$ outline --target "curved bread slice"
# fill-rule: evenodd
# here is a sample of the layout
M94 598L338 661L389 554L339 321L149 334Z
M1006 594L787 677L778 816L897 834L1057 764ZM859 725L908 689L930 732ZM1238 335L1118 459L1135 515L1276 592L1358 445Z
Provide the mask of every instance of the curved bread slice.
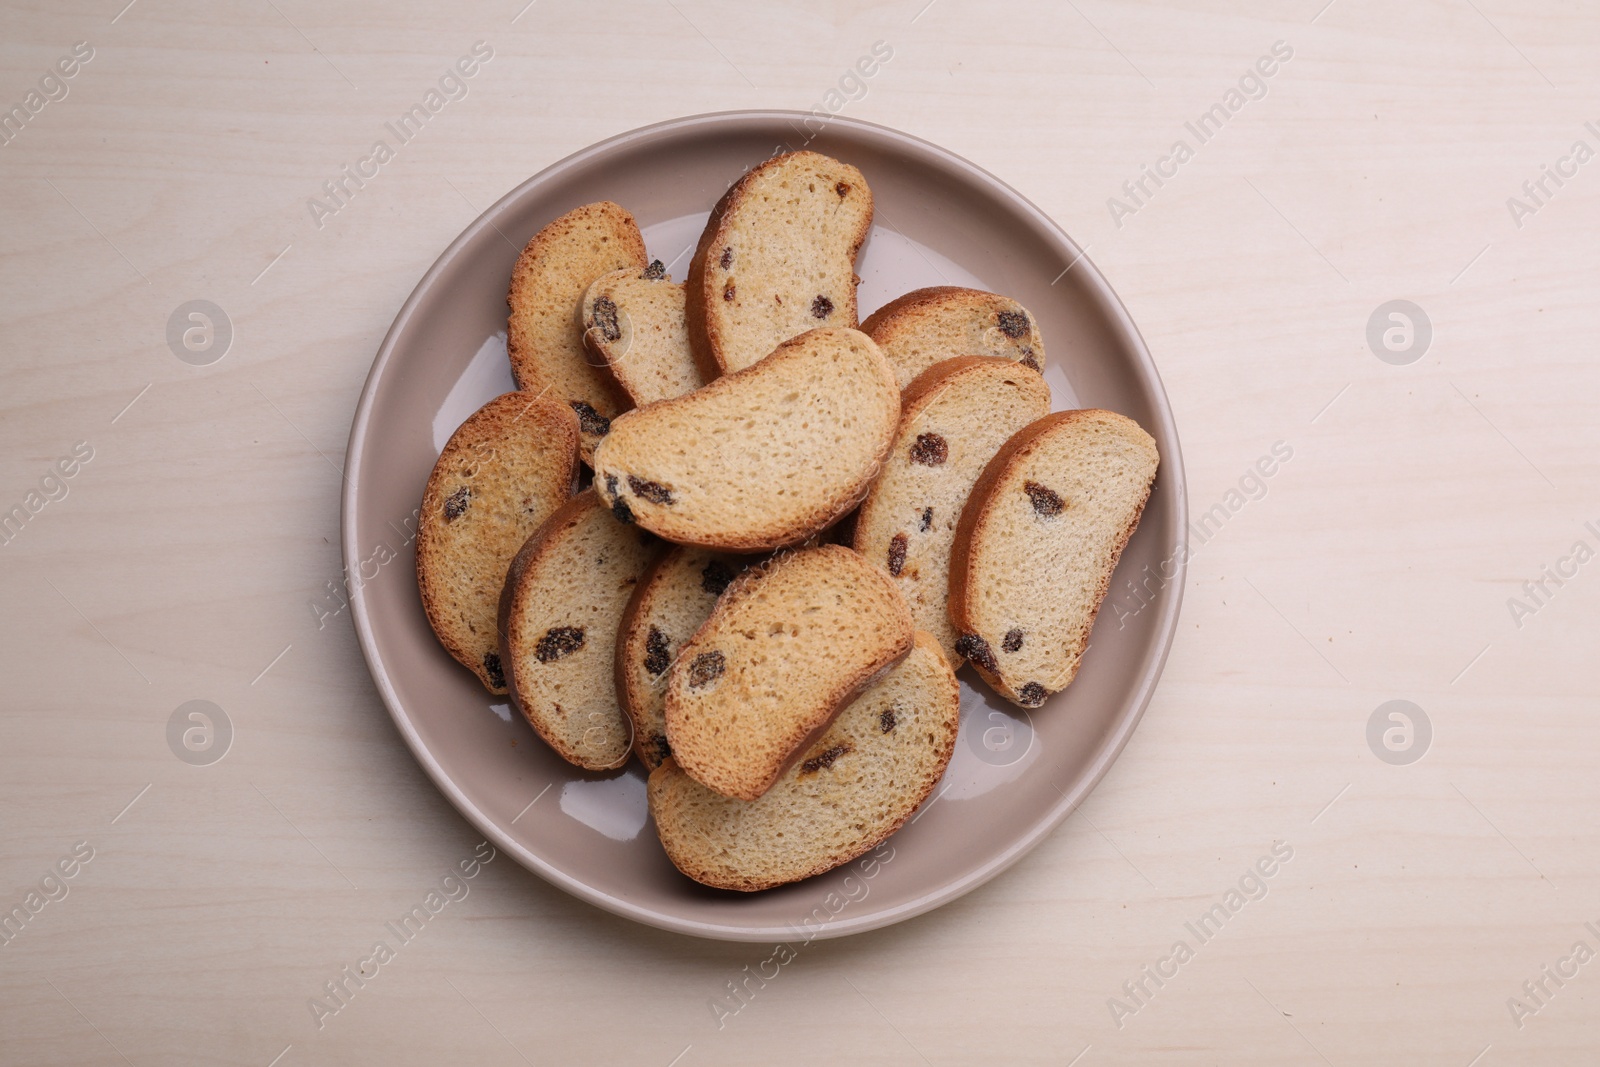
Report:
M745 800L757 799L773 784L793 757L866 685L910 650L915 630L903 599L885 574L842 546L824 546L787 553L745 572L724 594L710 617L683 648L668 677L665 707L667 734L674 759L691 777L720 794Z
M605 364L635 407L690 392L704 384L689 348L684 315L684 285L673 283L658 259L643 271L628 268L603 275L592 283L582 297L581 312L585 343Z
M892 364L901 387L905 388L919 375L938 362L954 356L983 354L1008 359L1041 372L1046 355L1036 320L1019 302L997 294L968 288L943 286L920 289L904 295L875 311L860 327L874 338Z
M690 343L705 379L743 369L764 358L781 343L813 327L857 327L855 258L869 231L873 213L872 194L858 169L816 152L800 151L775 157L750 170L728 190L712 211L691 263L685 292Z
M524 546L511 565L500 607L504 662L512 700L542 738L562 757L583 768L597 770L620 766L629 756L632 728L617 699L614 664L617 626L639 579L661 551L659 541L638 529L617 523L588 489L555 512Z
M900 398L890 369L868 337L856 330L818 329L788 341L758 365L716 380L692 394L658 402L620 416L594 455L595 486L622 521L634 521L671 541L738 552L755 552L798 543L835 522L859 502L890 445L900 414Z
M918 377L902 396L903 412L893 449L857 515L852 546L868 560L886 568L905 596L918 628L933 633L953 666L961 664L955 649L957 635L948 618L949 560L957 524L971 489L989 461L1012 434L1049 413L1050 392L1042 377L1003 358L971 356L942 361Z
M930 794L948 766L959 728L959 683L931 635L918 632L912 653L853 701L764 796L751 802L727 798L701 786L668 759L648 780L649 805L664 848L679 870L702 884L732 890L755 891L817 875L863 855L898 829Z
M599 438L605 434L610 419L630 407L626 395L601 367L592 364L584 346L578 306L587 288L599 276L621 269L644 270L647 264L645 245L634 218L624 209L608 201L581 206L549 223L526 246L513 269L507 301L510 309L507 340L508 357L519 389L555 398L571 405L581 421L583 458L587 463Z
M1025 707L1036 707L1071 683L1117 562L1142 513L1159 462L1154 440L1132 420L1110 411L1086 409L1051 414L1014 435L986 467L962 514L951 559L950 619L960 636L956 647L1003 696Z
M467 419L448 440L427 483L417 525L416 552L417 580L426 615L439 640L454 658L473 671L492 693L506 693L496 622L497 606L509 563L523 543L573 493L578 467L578 422L572 410L559 402L515 391L495 398Z
M619 626L616 655L616 688L633 725L635 751L649 771L671 754L665 727L665 691L668 671L686 643L711 614L721 594L750 561L745 557L729 556L698 548L679 546L669 549L640 581Z

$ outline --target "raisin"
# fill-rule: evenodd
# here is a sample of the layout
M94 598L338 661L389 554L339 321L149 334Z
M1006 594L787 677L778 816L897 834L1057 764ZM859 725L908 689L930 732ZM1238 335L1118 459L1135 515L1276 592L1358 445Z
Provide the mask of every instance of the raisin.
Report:
M1041 484L1031 481L1025 481L1024 490L1030 498L1034 509L1041 517L1050 518L1059 514L1065 508L1065 503L1060 495Z
M721 268L724 270L730 269L733 261L734 253L731 246L727 246L722 251L719 263Z
M691 688L699 689L711 684L723 674L726 665L724 656L719 650L699 654L690 665L688 676L688 683Z
M605 341L612 342L617 341L621 335L618 319L618 309L613 301L605 297L598 297L593 305L591 329L598 329Z
M628 482L630 490L636 495L656 504L663 505L670 505L674 502L669 488L657 482L642 479L635 476L629 475Z
M670 665L670 653L668 639L657 627L651 626L646 642L645 668L651 676L658 676L665 672Z
M733 280L729 279L725 285L723 292L723 299L727 302L733 301L736 297L736 286Z
M811 308L811 312L814 317L820 319L824 319L828 317L834 309L833 302L827 297L819 294L814 300Z
M702 579L701 586L704 591L715 596L720 596L732 581L734 577L732 570L720 560L712 560L701 572Z
M619 496L614 499L612 506L612 512L615 520L624 525L633 523L635 518L626 500Z
M471 488L463 486L451 494L444 502L443 511L446 521L451 522L460 517L468 508L471 496Z
M658 258L650 263L641 276L645 280L659 280L665 277L665 266Z
M1019 702L1025 707L1034 708L1041 706L1048 695L1047 691L1039 682L1029 682L1018 691Z
M1023 647L1024 635L1022 630L1014 628L1007 632L1002 643L1003 650L1009 653L1017 652Z
M922 513L920 521L919 530L925 532L931 529L933 518L933 510L931 506L925 508Z
M1028 332L1030 324L1026 313L1018 311L1003 311L998 313L997 319L999 328L1005 335L1013 339L1020 338Z
M606 490L607 495L615 497L618 490L618 479L616 475L612 474L607 474L605 478Z
M908 543L907 536L903 533L897 533L892 537L887 550L887 566L891 576L898 576L902 571L906 558Z
M894 729L897 723L897 716L895 710L892 708L882 712L879 717L879 724L882 733L889 733Z
M833 746L816 756L806 760L801 765L801 774L810 774L831 767L839 757L846 754L852 750L852 746L845 744Z
M672 756L672 752L668 740L664 735L658 734L653 736L651 740L656 752L658 762L664 761Z
M914 463L930 466L941 466L948 460L948 444L945 438L936 433L924 433L918 435L909 452L910 460Z
M999 670L989 643L980 635L973 633L960 635L955 646L956 653L976 665L993 673Z
M485 654L482 662L489 681L492 686L497 689L505 688L505 677L500 657L498 652L492 651Z
M834 186L836 194L842 198L846 197L849 193L851 188L848 183L841 181Z
M584 629L579 627L553 627L536 643L535 656L542 664L561 659L583 647L585 638Z
M610 420L602 415L588 403L580 401L571 401L570 405L578 416L582 432L594 436L602 436L609 432Z

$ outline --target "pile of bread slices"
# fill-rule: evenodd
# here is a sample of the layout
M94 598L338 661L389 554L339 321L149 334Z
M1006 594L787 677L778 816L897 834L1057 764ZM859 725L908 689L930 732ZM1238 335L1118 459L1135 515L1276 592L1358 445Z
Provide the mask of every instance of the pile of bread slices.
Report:
M897 829L929 795L949 763L960 721L956 668L965 660L1004 698L1034 708L1072 681L1109 578L1145 504L1159 459L1153 440L1129 418L1099 409L1051 413L1043 344L1034 318L1013 299L964 288L926 288L899 298L858 324L854 262L872 221L872 192L856 167L803 150L750 169L715 206L682 284L649 259L635 219L613 202L584 205L551 222L526 245L510 280L508 350L518 390L493 400L464 422L446 445L426 486L417 541L418 584L428 617L443 646L496 694L507 693L538 734L563 758L590 771L618 768L634 755L649 769L649 806L668 857L689 877L711 886L754 891L818 874L861 855Z

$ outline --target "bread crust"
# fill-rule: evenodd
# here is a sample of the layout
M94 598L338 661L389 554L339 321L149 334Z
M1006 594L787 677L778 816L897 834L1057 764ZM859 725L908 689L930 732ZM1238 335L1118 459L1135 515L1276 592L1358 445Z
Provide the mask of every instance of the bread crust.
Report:
M1079 420L1108 416L1128 423L1145 432L1125 416L1102 409L1078 409L1053 413L1020 430L1005 444L985 468L968 499L959 522L951 556L949 609L951 621L959 635L977 631L974 615L975 596L968 580L972 554L991 526L990 506L998 489L1006 483L1012 471L1036 443L1052 430ZM1147 484L1129 522L1115 538L1108 565L1099 576L1092 606L1077 634L1078 647L1085 647L1124 548L1138 526L1154 483ZM1019 706L1031 707L1005 679L971 658L967 660L998 693ZM1057 692L1067 687L1075 676L1079 664L1074 662L1070 675Z
M730 186L714 205L691 260L685 286L685 305L686 325L692 355L704 381L710 383L723 374L722 364L715 354L721 332L716 330L717 340L713 341L713 331L706 319L706 266L709 249L718 246L724 235L724 222L730 210L743 199L745 189L757 167Z
M973 294L990 295L983 291L964 287L946 285L926 287L905 293L878 308L861 323L862 331L872 335L883 329L885 324L899 319L909 312L932 306L948 298L963 294Z
M855 168L818 153L802 150L775 156L752 168L730 186L713 207L690 263L685 292L686 322L691 351L705 381L710 382L729 371L722 331L707 313L708 305L717 295L709 292L708 259L712 251L725 246L731 217L744 205L754 184L781 167L802 159L817 159L853 171L867 197L866 210L856 233L852 236L848 249L848 260L853 265L871 229L874 212L870 189ZM846 316L828 325L855 328L859 322L856 286L852 283L844 296Z
M726 890L755 892L798 881L830 871L872 850L899 830L925 804L949 765L959 731L960 684L940 650L937 639L924 631L917 631L912 650L908 654L922 652L935 658L942 667L943 713L932 725L936 728L936 750L929 773L910 785L910 791L898 816L840 849L798 868L767 874L731 869L724 857L712 857L693 834L661 833L661 842L671 861L683 874L702 884ZM672 826L678 813L673 809L684 786L694 783L670 756L651 773L647 786L652 814L656 816L658 828L664 822ZM812 743L802 747L801 756L812 750ZM717 858L724 858L723 864L713 862Z
M827 728L841 710L911 651L916 633L908 606L888 577L845 546L823 545L781 554L746 569L725 591L708 619L688 642L669 673L666 701L667 737L679 766L707 788L728 797L745 800L758 800ZM729 615L741 609L746 598L780 568L795 565L796 557L809 553L820 559L831 558L846 567L858 568L863 579L879 583L898 625L886 654L832 679L810 718L796 721L796 735L787 744L785 757L760 771L748 766L739 771L702 761L693 754L706 746L685 744L684 729L702 726L693 711L683 705L681 677L693 669L695 654L720 632Z
M556 457L555 491L570 498L578 475L578 421L572 410L559 402L516 391L494 398L463 422L447 441L426 483L418 518L415 567L418 589L426 617L439 641L451 656L474 673L489 692L498 695L507 693L506 686L494 684L483 654L457 624L448 607L455 591L438 572L443 562L444 546L440 544L439 517L444 512L446 487L459 460L483 442L501 440L518 431L538 427ZM497 651L498 641L492 641L490 648Z

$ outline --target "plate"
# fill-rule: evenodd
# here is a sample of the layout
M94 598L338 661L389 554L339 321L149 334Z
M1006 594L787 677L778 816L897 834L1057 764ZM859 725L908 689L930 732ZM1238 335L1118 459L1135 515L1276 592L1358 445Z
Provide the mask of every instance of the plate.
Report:
M602 908L646 924L702 937L765 942L838 936L885 926L936 908L994 877L1036 845L1080 803L1122 750L1152 694L1175 630L1184 577L1185 482L1174 422L1153 361L1126 311L1091 262L1047 216L1003 182L947 150L887 127L836 117L813 136L801 112L743 110L673 120L623 134L558 161L511 192L466 228L422 278L383 340L359 402L349 444L341 528L354 622L370 672L401 734L440 790L499 849L557 886ZM414 575L413 536L426 478L450 433L483 402L513 387L505 354L506 287L518 251L547 222L580 204L610 198L635 213L649 249L681 281L710 207L745 170L774 154L803 146L853 163L868 177L877 206L873 230L858 262L861 317L903 292L928 285L967 285L1013 295L1036 315L1044 335L1055 407L1102 406L1136 418L1158 441L1162 465L1140 527L1128 545L1074 685L1029 714L993 695L967 667L962 672L962 728L948 773L912 822L872 853L823 876L761 893L741 894L698 886L671 867L650 824L639 765L608 774L585 773L555 757L510 706L493 698L438 645L424 616Z

